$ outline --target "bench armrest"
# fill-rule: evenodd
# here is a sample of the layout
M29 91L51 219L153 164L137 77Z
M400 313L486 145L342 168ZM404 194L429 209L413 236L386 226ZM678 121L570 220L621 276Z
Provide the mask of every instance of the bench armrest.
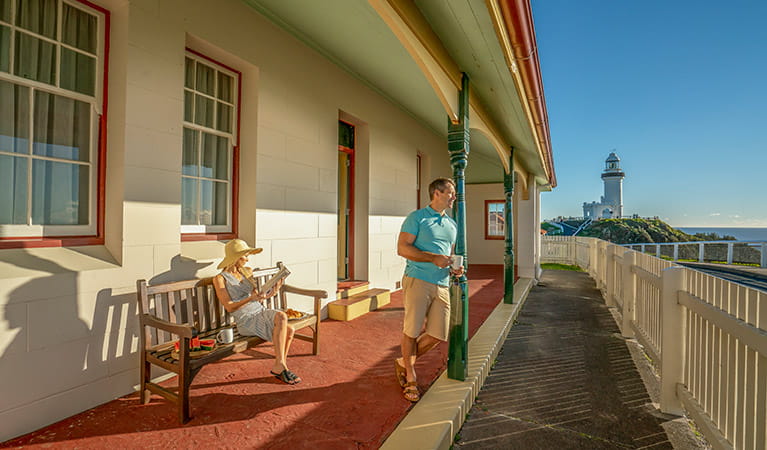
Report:
M199 333L191 325L183 324L176 324L155 317L149 314L143 314L141 320L143 326L151 326L163 330L180 337L181 338L191 338L197 335Z
M311 290L299 288L292 286L288 285L284 285L283 288L285 292L291 293L313 297L318 298L327 298L328 295L326 291L322 290Z

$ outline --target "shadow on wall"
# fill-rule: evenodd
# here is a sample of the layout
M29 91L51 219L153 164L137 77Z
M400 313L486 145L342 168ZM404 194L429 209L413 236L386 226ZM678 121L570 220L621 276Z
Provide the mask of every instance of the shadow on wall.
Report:
M129 392L131 386L138 383L138 362L139 340L138 307L135 290L124 293L114 293L112 288L100 289L93 300L81 294L78 282L78 274L48 259L24 251L14 256L14 265L49 274L30 281L12 291L4 308L0 308L0 321L5 321L5 330L0 336L0 380L17 380L17 383L5 383L0 390L0 398L3 398L0 414L59 393L85 386L92 394L72 392L80 399L71 403L72 413ZM200 263L177 255L171 259L171 269L151 278L150 284L154 284L195 278L198 271L211 263ZM123 381L116 380L97 386L90 385L117 375L124 376ZM61 417L40 417L41 422L57 420ZM12 436L0 432L0 442ZM82 318L91 314L93 319L90 324Z
M18 287L10 293L1 318L7 322L5 334L15 333L12 339L4 345L0 367L0 380L16 380L16 383L4 383L0 391L0 398L3 398L1 413L83 384L99 376L98 372L105 369L98 351L91 347L94 343L93 336L87 323L81 319L78 303L78 287L77 274L54 262L23 250L14 255L14 265L32 270L47 272L48 275L30 281ZM50 417L41 420L51 420L56 418Z

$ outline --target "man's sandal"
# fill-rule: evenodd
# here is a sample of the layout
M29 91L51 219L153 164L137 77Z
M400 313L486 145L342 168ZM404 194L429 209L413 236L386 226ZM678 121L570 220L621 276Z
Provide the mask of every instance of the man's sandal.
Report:
M420 396L419 391L417 387L417 382L406 382L404 386L403 393L405 399L409 401L414 403L420 400Z
M397 359L394 360L395 368L395 373L400 386L404 388L407 381L406 372L405 368L398 363Z

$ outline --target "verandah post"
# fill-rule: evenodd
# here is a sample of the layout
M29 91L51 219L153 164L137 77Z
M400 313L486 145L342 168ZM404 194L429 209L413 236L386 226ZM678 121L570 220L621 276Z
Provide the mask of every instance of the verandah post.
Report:
M448 362L448 378L463 381L467 377L468 354L468 287L466 274L468 270L468 261L466 247L465 179L464 174L468 159L470 137L469 130L469 76L463 72L461 90L459 94L459 115L457 123L448 118L448 148L456 192L456 200L453 210L453 217L457 224L457 234L455 254L463 256L465 272L461 277L451 277L450 295L451 309Z
M513 217L512 202L514 182L514 160L513 162L514 151L513 146L510 151L509 162L509 172L504 174L504 191L505 197L504 214L505 236L504 275L504 304L513 304L514 286L515 278L514 274L513 231Z

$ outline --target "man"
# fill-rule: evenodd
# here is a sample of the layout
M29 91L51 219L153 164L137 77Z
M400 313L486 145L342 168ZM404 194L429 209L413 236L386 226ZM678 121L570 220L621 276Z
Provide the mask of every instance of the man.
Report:
M449 278L451 272L460 276L463 272L463 266L454 272L449 268L451 261L450 256L457 237L457 223L445 213L446 209L451 208L456 198L455 185L452 179L438 178L429 185L430 205L409 214L402 225L397 244L398 255L404 257L407 261L402 283L405 314L401 346L402 357L395 360L396 373L405 398L414 403L420 399L414 366L416 359L433 348L440 342L448 339L450 311Z

